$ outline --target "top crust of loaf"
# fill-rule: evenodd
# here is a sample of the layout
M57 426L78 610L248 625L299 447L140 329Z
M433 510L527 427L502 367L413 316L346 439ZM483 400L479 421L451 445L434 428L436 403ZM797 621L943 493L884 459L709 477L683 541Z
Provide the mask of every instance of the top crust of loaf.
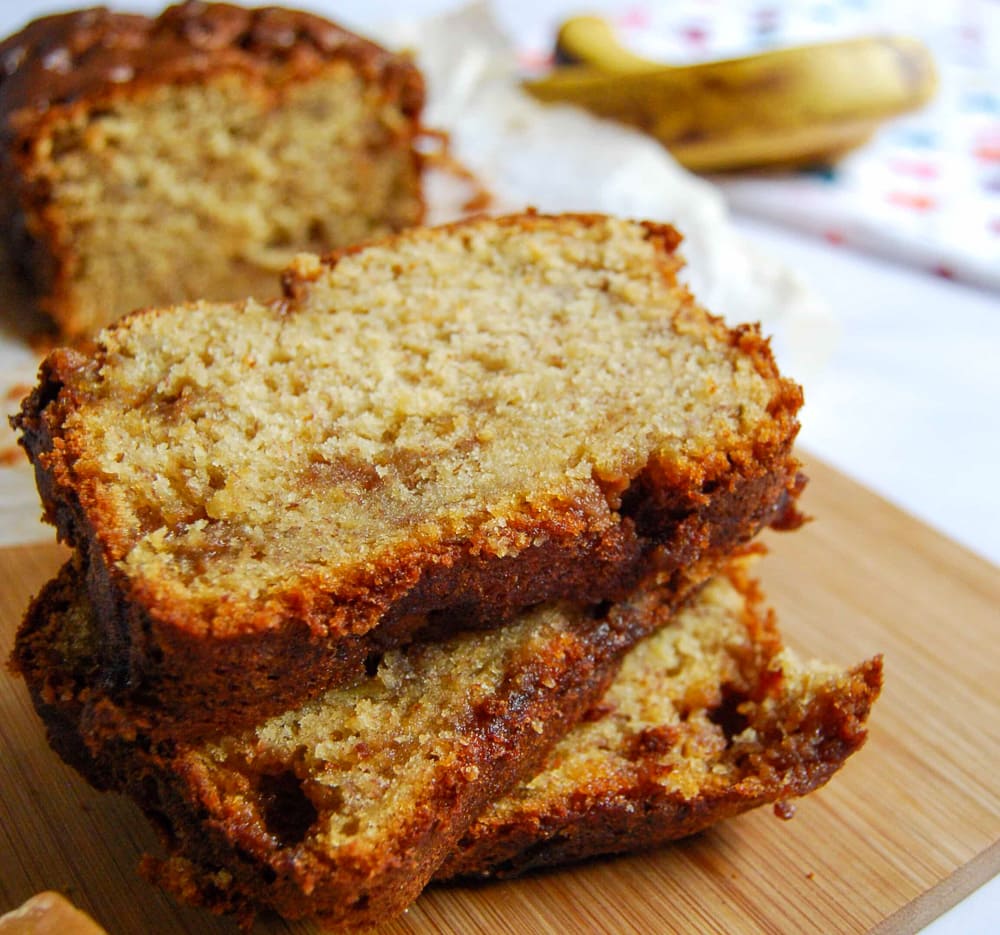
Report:
M325 258L303 257L285 277L285 299L271 304L204 304L135 313L102 334L94 355L58 350L43 363L41 383L15 420L34 463L48 516L66 541L85 549L92 598L102 617L164 646L177 634L237 646L241 637L299 629L298 644L363 634L380 622L457 608L467 619L508 617L526 604L561 597L592 601L617 598L648 572L669 576L713 556L716 562L765 524L783 518L799 485L791 449L802 392L779 375L768 346L755 327L729 328L697 306L676 280L678 235L670 227L591 216L545 217L531 214L414 231Z
M168 8L156 18L95 8L40 18L0 43L0 140L6 148L14 138L31 134L41 123L52 119L52 111L101 101L137 87L173 82L200 81L213 74L229 70L241 71L276 84L306 77L333 61L349 61L366 79L400 91L404 114L418 115L423 99L422 79L412 63L328 21L308 13L274 7L247 9L232 5L188 2Z

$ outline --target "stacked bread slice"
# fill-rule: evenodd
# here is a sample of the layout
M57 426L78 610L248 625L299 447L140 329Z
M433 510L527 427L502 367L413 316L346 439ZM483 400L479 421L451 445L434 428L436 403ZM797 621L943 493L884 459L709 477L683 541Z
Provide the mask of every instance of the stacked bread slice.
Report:
M205 303L135 313L101 334L94 353L55 351L16 421L36 472L47 516L77 553L30 607L14 653L57 750L96 785L130 793L162 832L169 858L146 863L149 875L182 897L250 919L261 906L342 928L376 924L403 910L434 876L492 875L665 841L746 808L804 793L825 781L863 739L865 719L881 678L877 659L849 672L802 664L785 652L736 555L764 525L793 528L801 480L792 451L802 393L778 373L767 344L753 327L730 329L700 308L676 279L678 235L667 226L600 217L523 215L409 232L321 259L303 254L285 274L283 299L266 305Z

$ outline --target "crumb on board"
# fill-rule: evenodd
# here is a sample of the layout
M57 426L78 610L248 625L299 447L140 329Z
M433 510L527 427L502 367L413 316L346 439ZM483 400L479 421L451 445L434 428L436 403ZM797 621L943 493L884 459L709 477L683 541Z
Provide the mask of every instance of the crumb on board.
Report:
M795 815L796 811L796 807L794 803L785 801L781 801L774 804L773 810L775 815L784 821L791 820Z

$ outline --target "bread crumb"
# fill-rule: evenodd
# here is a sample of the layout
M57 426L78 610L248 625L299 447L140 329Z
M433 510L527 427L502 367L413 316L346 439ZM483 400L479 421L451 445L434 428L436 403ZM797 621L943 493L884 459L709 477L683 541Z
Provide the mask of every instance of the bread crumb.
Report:
M773 809L775 815L783 821L791 820L796 815L796 807L794 803L785 801L775 802Z

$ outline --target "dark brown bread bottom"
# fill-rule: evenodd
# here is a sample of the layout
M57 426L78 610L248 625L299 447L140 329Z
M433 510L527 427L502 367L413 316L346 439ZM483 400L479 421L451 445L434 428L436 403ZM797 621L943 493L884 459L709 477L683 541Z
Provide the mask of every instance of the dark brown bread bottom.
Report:
M420 739L441 765L422 787L407 791L403 805L381 805L384 831L373 845L364 832L374 813L354 808L346 792L367 761L401 739L399 722L392 737L359 734L346 759L316 757L320 746L273 750L263 729L200 747L151 738L142 731L114 738L93 724L102 704L93 649L93 622L73 570L68 567L35 601L18 636L15 655L56 750L98 787L125 791L137 801L162 835L170 856L144 860L144 874L185 901L252 920L255 911L269 907L292 919L310 915L325 925L353 927L385 921L415 898L428 878L497 877L599 855L653 846L692 833L746 809L804 794L824 784L866 738L865 723L882 681L878 657L849 671L801 662L783 648L771 614L762 611L760 596L739 562L699 592L689 605L631 650L603 699L591 705L616 668L618 658L637 636L663 623L668 609L655 594L639 592L598 618L560 611L565 622L545 637L522 629L500 680L474 704L471 719L442 747L435 738ZM420 698L452 719L469 686L430 668L417 672ZM344 700L367 694L363 685L303 708L327 717L325 738L344 732ZM504 630L446 643L443 653L493 654ZM330 823L345 831L337 847L321 841L318 832ZM414 667L438 649L412 649Z

